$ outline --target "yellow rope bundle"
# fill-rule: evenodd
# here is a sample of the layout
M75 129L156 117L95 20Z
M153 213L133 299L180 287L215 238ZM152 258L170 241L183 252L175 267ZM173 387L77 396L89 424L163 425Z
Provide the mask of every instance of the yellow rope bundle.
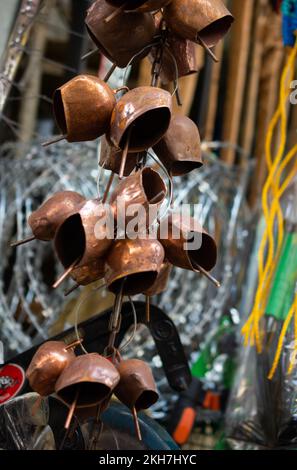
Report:
M287 102L290 91L290 82L294 79L295 63L297 52L297 38L295 45L291 52L281 77L279 105L270 123L265 144L265 155L268 168L268 176L262 194L262 204L266 227L261 242L258 257L258 272L259 280L253 309L248 320L242 330L246 345L256 343L258 352L262 353L262 333L260 327L261 320L264 315L272 278L281 250L284 237L284 219L280 203L281 198L297 172L297 161L280 187L282 177L285 170L297 153L297 145L283 158L287 140ZM278 365L285 336L295 312L295 336L297 345L297 296L291 308L282 330L274 362L269 377L272 378ZM280 120L281 140L274 160L271 152L272 140ZM277 216L278 234L276 248L274 237L274 228L276 215ZM271 207L269 204L271 191L273 197ZM293 368L292 363L289 370Z

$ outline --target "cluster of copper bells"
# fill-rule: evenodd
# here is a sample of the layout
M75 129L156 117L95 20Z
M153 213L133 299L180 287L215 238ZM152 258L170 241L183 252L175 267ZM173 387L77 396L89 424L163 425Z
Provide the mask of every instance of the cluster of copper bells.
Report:
M228 10L222 0L150 0L146 1L136 0L96 0L88 10L85 22L89 34L99 51L103 54L116 66L125 67L135 59L140 59L148 54L155 59L161 35L160 28L165 29L167 33L166 46L163 52L163 64L161 76L161 80L165 84L177 78L197 72L197 68L195 44L201 45L207 49L214 46L223 38L230 28L234 18Z
M68 429L75 409L99 406L106 408L113 394L135 414L152 406L159 399L151 369L145 362L136 359L122 360L118 357L113 362L109 359L96 353L92 353L76 356L73 349L79 342L74 343L68 346L60 341L50 341L43 344L36 352L27 370L26 375L33 390L44 397L55 393L70 409L69 415L64 427Z

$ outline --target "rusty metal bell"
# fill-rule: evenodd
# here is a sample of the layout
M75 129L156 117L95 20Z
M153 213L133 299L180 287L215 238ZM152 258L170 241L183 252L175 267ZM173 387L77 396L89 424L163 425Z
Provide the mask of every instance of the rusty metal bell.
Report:
M99 165L103 168L119 175L121 168L121 163L122 151L109 144L105 136L101 137L101 144ZM138 160L138 155L134 153L128 153L124 170L123 176L129 176L135 168L137 164Z
M217 248L214 240L201 226L197 221L190 217L186 217L180 218L180 214L174 213L162 221L159 228L158 237L164 248L166 257L174 266L193 271L201 272L200 267L207 272L211 271L216 264L217 258ZM190 244L192 244L195 236L197 247L194 249L190 249Z
M104 274L104 263L102 259L112 244L112 238L108 232L107 214L107 210L98 199L86 201L75 214L65 220L57 230L54 242L57 255L59 259L65 268L69 268L77 260L71 275L79 284L84 285L102 278Z
M53 99L54 114L58 125L62 133L69 142L91 141L106 133L108 129L113 109L116 103L115 93L111 89L106 83L97 77L89 75L79 75L71 80L55 91Z
M124 149L127 141L129 139L128 146L129 152L140 152L146 150L154 145L160 140L167 130L170 124L172 104L172 98L170 93L160 88L148 86L142 86L129 91L125 95L120 98L115 107L112 114L110 129L107 135L108 140L117 148Z
M119 383L120 377L119 373L113 364L107 359L96 353L91 353L76 357L74 361L66 368L60 376L55 387L55 392L62 401L68 405L72 405L75 400L75 408L83 408L95 406L107 398Z
M26 376L32 389L42 396L47 396L54 393L56 383L63 370L75 360L75 355L73 349L67 348L66 344L60 341L48 341L39 347L35 353L26 372Z
M125 11L135 11L135 10L148 12L149 11L154 11L164 7L165 6L169 4L171 0L115 0L106 0L108 1L106 2L115 7L120 8L124 7Z
M47 200L35 211L29 216L28 222L36 239L45 241L49 241L53 239L57 229L62 222L68 217L77 211L78 207L85 201L84 197L78 193L73 191L63 191L55 194Z
M168 129L166 133L163 137L153 148L156 154L170 173L174 176L181 176L186 174L195 169L200 168L203 164L201 156L201 143L198 129L195 123L188 117L180 115L173 115Z
M138 12L128 13L121 11L110 21L105 21L116 9L104 0L96 0L88 10L85 22L88 32L90 36L100 51L110 60L120 68L126 67L133 57L147 47L147 49L140 54L138 58L142 58L149 53L149 46L153 41L156 31L154 21L151 14Z
M126 360L123 360L116 366L120 375L120 381L114 392L117 398L130 409L134 408L138 411L150 408L159 398L156 388L156 386L151 369L147 363L137 359L130 359Z
M153 285L143 293L145 295L150 297L153 296L158 295L164 292L167 288L171 272L173 267L172 264L165 260L162 265L159 273Z
M162 66L160 72L160 78L162 83L166 85L179 78L193 74L199 71L196 55L196 44L192 41L170 34L167 40L169 46L164 48L162 59ZM149 55L149 58L153 64L157 54L157 48L153 47Z
M115 294L119 293L123 284L123 295L135 295L143 292L152 287L160 271L164 258L164 250L161 244L158 240L150 239L130 239L116 240L106 258L106 269L105 280L109 290Z
M234 20L234 18L224 4L222 0L173 0L170 4L164 8L163 14L167 25L171 31L180 36L198 43L202 41L209 47L215 46L228 32Z
M158 172L149 167L145 167L145 168L126 178L118 184L110 198L110 203L116 219L120 216L124 216L125 226L134 216L134 214L128 214L128 207L132 205L137 205L142 206L145 210L145 221L139 216L139 229L147 227L153 222L149 218L149 208L151 211L151 219L153 215L157 216L157 210L163 202L166 196L167 189L164 181Z

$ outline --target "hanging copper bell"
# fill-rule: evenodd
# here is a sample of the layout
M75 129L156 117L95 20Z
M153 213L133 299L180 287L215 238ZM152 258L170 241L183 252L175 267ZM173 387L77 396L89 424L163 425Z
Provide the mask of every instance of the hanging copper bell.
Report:
M122 152L121 150L109 144L105 136L104 135L101 139L100 157L99 164L101 167L114 173L119 174L121 166L121 162ZM138 155L134 153L128 153L123 175L124 176L129 176L135 168L138 162Z
M54 393L56 382L65 368L71 364L75 359L75 355L73 349L67 349L67 346L62 341L48 341L39 347L32 359L26 373L26 376L32 389L42 396L47 396Z
M227 34L234 20L234 18L221 0L173 0L168 6L164 8L164 18L170 30L179 36L199 43L199 37L203 40L208 47L213 47Z
M36 239L45 241L49 241L53 239L57 229L62 222L66 218L77 211L77 209L85 199L83 196L76 192L72 191L63 191L55 194L47 200L35 211L28 217L28 222Z
M104 0L96 0L88 10L85 22L89 35L96 45L102 54L119 67L125 68L135 55L139 54L138 58L140 59L144 57L148 54L150 49L148 46L153 43L156 32L154 21L152 15L148 13L135 12L131 13L120 12L110 21L106 22L105 19L109 17L116 9ZM142 53L141 51L146 48Z
M144 410L150 408L159 398L151 369L145 362L135 359L128 359L120 362L117 367L120 377L120 381L114 392L117 398L130 409L135 407L136 411Z
M162 293L167 289L171 272L173 267L172 264L165 260L162 265L159 273L153 285L143 293L145 295L150 297L153 296L158 295Z
M192 41L170 34L167 40L167 46L164 47L162 58L162 66L160 72L160 76L161 82L165 85L182 77L191 75L199 71L196 55L196 44ZM155 61L158 48L154 47L149 54L149 58L152 63Z
M75 214L65 220L57 230L54 242L57 255L59 259L65 268L69 268L77 259L78 261L71 275L79 284L84 285L102 278L104 275L104 264L103 257L111 246L113 234L109 234L108 229L108 217L107 210L98 199L86 201Z
M129 137L129 152L140 152L146 150L154 145L160 140L167 130L170 124L172 104L172 98L170 93L157 87L143 86L129 91L124 96L120 98L115 107L112 114L110 129L107 135L108 140L116 147L123 150Z
M56 121L62 133L69 142L91 141L106 133L108 129L113 109L116 103L115 92L103 81L97 77L89 75L79 75L71 80L55 91L53 99L54 112Z
M197 221L190 217L180 219L180 214L173 213L167 218L162 221L159 228L159 239L165 250L166 257L174 266L193 271L199 272L197 265L202 267L205 271L209 272L215 267L217 259L217 248L214 240L200 225ZM189 249L191 243L197 244L197 248L193 249Z
M108 3L113 6L119 8L124 7L126 12L127 11L135 11L135 10L148 12L149 11L154 11L164 7L165 6L169 4L171 0L107 0L107 4Z
M160 271L164 258L164 250L161 244L158 240L148 239L130 239L118 240L113 244L112 248L108 254L106 260L106 269L105 280L109 290L117 295L120 291L123 284L123 295L135 295L143 292L150 288L154 283Z
M132 212L129 214L128 206L139 205L145 209L144 220L139 216L139 231L145 228L148 228L153 221L153 217L156 218L159 207L163 202L166 196L167 189L164 181L158 173L148 166L123 180L118 184L110 198L110 202L116 221L123 213L125 225L135 216Z
M60 376L56 384L55 391L59 398L68 405L72 405L76 399L76 408L84 408L94 406L100 403L107 398L108 398L119 382L120 376L114 365L107 359L96 353L90 353L78 357L66 368Z
M199 131L195 123L188 117L176 114L172 116L169 128L163 137L153 148L156 154L170 173L174 176L181 176L186 174L195 169L200 168L203 164L201 156L201 144Z

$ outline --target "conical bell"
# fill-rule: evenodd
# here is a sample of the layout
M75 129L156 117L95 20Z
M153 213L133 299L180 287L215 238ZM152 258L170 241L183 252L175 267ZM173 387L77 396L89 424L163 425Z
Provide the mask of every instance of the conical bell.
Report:
M135 217L134 210L129 215L129 205L132 210L134 205L136 210L138 204L145 210L143 214L139 213L138 230L141 231L146 227L148 228L149 226L157 216L158 209L165 199L167 190L164 181L161 177L158 172L149 167L147 167L126 178L118 184L110 198L110 202L115 218L118 222L118 226L122 221L126 226L129 221ZM121 221L119 221L119 217L121 217Z
M199 132L197 126L192 120L185 116L179 115L173 115L170 124L169 129L163 137L153 148L156 154L170 173L174 176L180 176L188 173L195 169L200 168L203 164L201 156L201 144Z
M106 259L106 269L105 280L109 290L115 294L119 293L123 284L123 295L135 295L143 292L152 287L160 271L164 258L164 250L162 246L157 240L149 239L139 239L128 239L115 241Z
M154 284L148 289L144 292L142 293L145 295L149 297L161 294L162 293L167 289L170 276L173 267L172 264L165 260L162 265L159 273Z
M174 213L162 221L159 228L158 237L164 248L166 257L173 265L181 268L198 272L200 267L207 272L211 271L215 266L217 259L217 248L214 240L207 232L203 230L201 226L197 221L190 217L181 217L182 214Z
M100 158L99 165L103 168L119 175L121 168L122 155L123 151L109 144L105 136L101 138ZM138 160L138 155L134 153L128 153L124 170L123 176L129 176L135 168L137 164Z
M180 37L191 40L201 44L201 40L209 47L215 46L228 32L234 20L234 18L221 0L173 0L163 11L165 21L170 30Z
M121 11L110 21L105 20L115 12L115 8L109 4L104 0L97 0L92 4L87 13L85 23L90 36L98 48L108 59L121 68L125 68L135 55L139 53L139 60L149 53L150 48L148 46L153 43L154 38L156 31L154 21L151 14L138 12L128 13Z
M56 384L55 391L59 398L68 405L72 405L74 401L77 408L91 407L100 403L110 395L119 382L120 376L116 368L110 361L96 353L92 353L79 356L66 368L60 376Z
M166 85L182 77L191 75L199 71L196 55L196 44L188 39L184 39L172 34L170 34L167 40L167 46L163 49L162 64L160 72L160 78L162 83ZM155 47L150 51L149 57L152 63L155 61L158 49Z
M83 204L78 212L65 220L57 230L54 243L57 255L64 267L68 268L73 265L71 274L78 283L86 285L90 281L92 282L102 278L104 273L104 266L101 260L112 244L113 233L109 233L109 222L107 210L98 199L93 200L89 200ZM110 217L114 217L111 213Z
M77 211L78 207L85 201L84 197L76 192L70 191L63 191L55 194L46 201L35 211L29 216L28 222L36 239L47 241L52 240L54 237L57 229L62 222L68 217Z
M117 398L130 409L134 408L138 411L147 409L153 405L158 399L158 395L155 383L151 369L145 362L135 359L130 359L126 360L123 360L116 366L120 375L120 381L114 392Z
M129 152L139 152L146 150L154 145L160 140L167 130L170 124L172 103L172 98L170 93L157 87L144 86L133 89L120 98L115 107L112 114L110 129L107 135L108 140L116 147L124 150L125 146L128 140L128 148Z
M88 75L79 75L71 80L55 91L53 100L54 112L57 123L62 133L69 142L91 141L106 133L109 127L111 115L116 102L115 94L105 82L94 76Z
M148 12L149 11L153 11L158 10L169 4L171 0L115 0L107 0L107 4L108 3L115 7L119 8L124 7L126 12L127 11L135 11L135 10Z
M47 396L54 393L56 383L63 370L75 360L75 355L73 349L67 348L66 344L60 341L48 341L39 347L35 353L27 370L26 374L31 388L42 396Z

